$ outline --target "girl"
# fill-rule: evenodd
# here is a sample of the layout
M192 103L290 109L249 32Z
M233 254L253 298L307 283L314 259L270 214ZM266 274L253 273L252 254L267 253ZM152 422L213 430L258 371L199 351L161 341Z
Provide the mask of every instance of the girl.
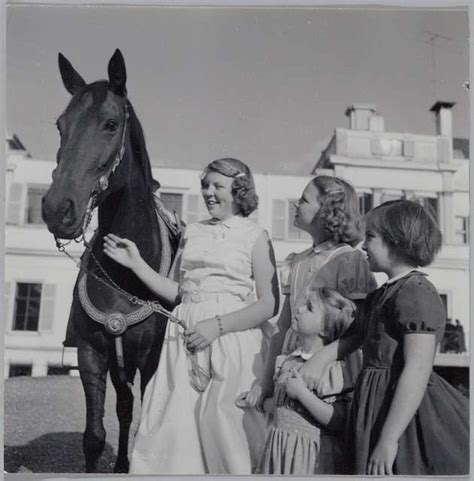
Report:
M367 293L376 288L376 282L368 267L364 253L354 248L362 239L362 228L357 196L351 185L340 178L320 175L314 178L304 190L301 197L296 203L295 226L310 234L313 241L312 247L298 254L290 254L281 268L282 293L287 295L277 325L277 330L271 339L265 365L264 375L247 396L246 402L261 409L266 398L272 396L275 358L281 353L286 354L295 349L296 336L291 326L291 320L299 305L306 302L308 290L324 286L335 289L351 300L358 302L363 301ZM360 355L356 353L347 363L345 374L349 378L355 380L361 365Z
M300 371L310 386L317 383L327 364L363 345L364 365L356 385L350 420L351 439L348 445L354 461L354 473L359 474L461 475L469 472L468 400L442 378L432 371L436 347L443 336L446 318L442 302L435 288L416 267L429 265L441 247L442 237L434 219L419 203L405 200L387 202L372 210L367 217L366 238L362 249L366 251L371 271L384 272L390 278L386 283L367 297L364 312L341 338L315 354Z
M341 393L344 389L344 385L341 362L335 361L325 370L322 381L316 392L309 391L298 373L298 368L302 366L307 359L326 344L338 339L347 326L351 318L346 314L353 312L354 304L332 289L320 288L311 293L306 304L298 307L291 325L298 336L298 348L290 354L278 356L276 361L275 378L276 387L273 402L273 423L267 437L264 453L261 459L258 472L265 474L306 475L321 473L337 473L344 461L342 450L342 439L338 435L343 430L348 404L348 396Z
M176 324L168 323L158 368L144 394L141 418L133 449L130 472L140 474L251 474L252 456L257 457L264 439L264 417L254 410L241 411L234 404L236 395L251 386L263 368L261 325L278 311L278 291L273 250L267 233L247 218L257 207L258 201L252 175L247 165L236 159L225 158L214 161L207 166L201 180L202 194L212 218L187 226L176 263L177 281L162 277L145 264L133 243L113 235L107 238L104 250L111 258L128 267L166 302L176 305L173 315L189 325L184 335L188 349L200 355L207 352L210 365L207 379L189 371L189 353L184 345L180 328Z

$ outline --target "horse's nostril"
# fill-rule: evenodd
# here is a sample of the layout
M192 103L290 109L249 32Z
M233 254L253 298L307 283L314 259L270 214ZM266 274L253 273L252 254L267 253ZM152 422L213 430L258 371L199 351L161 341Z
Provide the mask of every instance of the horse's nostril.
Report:
M71 200L67 200L66 203L63 213L63 217L62 221L63 225L68 226L69 226L73 225L75 221L74 206L73 202Z

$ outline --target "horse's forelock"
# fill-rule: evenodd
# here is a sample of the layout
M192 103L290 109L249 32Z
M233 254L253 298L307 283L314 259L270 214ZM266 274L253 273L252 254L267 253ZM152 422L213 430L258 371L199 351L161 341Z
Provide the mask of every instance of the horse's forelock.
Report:
M107 97L108 89L108 81L101 80L87 85L76 94L72 99L68 107L68 110L74 109L78 104L82 104L86 101L91 97L91 101L94 108L100 107L105 101Z

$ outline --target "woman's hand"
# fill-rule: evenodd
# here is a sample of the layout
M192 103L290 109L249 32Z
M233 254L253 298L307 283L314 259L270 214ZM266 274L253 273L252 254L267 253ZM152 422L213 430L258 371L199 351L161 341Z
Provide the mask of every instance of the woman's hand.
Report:
M127 239L118 237L114 234L109 234L104 237L104 253L112 259L123 266L134 270L139 264L142 259L135 243Z
M321 379L322 379L325 369L325 365L318 358L316 353L307 361L300 367L299 372L307 388L311 391L315 391L317 388Z
M286 391L288 395L291 399L299 400L302 394L309 391L301 375L295 367L291 372L291 377L286 381L285 385Z
M193 326L187 329L184 333L187 347L191 350L198 351L203 350L212 343L215 339L219 337L219 328L217 320L215 318L211 318L198 322Z
M367 468L367 474L372 475L393 475L393 465L397 455L398 449L398 442L397 442L380 439L379 440L370 456Z

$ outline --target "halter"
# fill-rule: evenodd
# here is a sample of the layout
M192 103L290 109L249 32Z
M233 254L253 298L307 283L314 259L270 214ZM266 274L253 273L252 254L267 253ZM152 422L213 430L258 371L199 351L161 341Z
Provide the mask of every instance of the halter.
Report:
M120 164L123 158L125 150L125 140L127 124L129 117L129 113L127 107L127 100L125 97L124 116L124 127L123 127L121 143L119 150L117 152L116 157L109 172L100 177L99 184L101 191L105 191L109 185L109 177L114 173L116 169Z

